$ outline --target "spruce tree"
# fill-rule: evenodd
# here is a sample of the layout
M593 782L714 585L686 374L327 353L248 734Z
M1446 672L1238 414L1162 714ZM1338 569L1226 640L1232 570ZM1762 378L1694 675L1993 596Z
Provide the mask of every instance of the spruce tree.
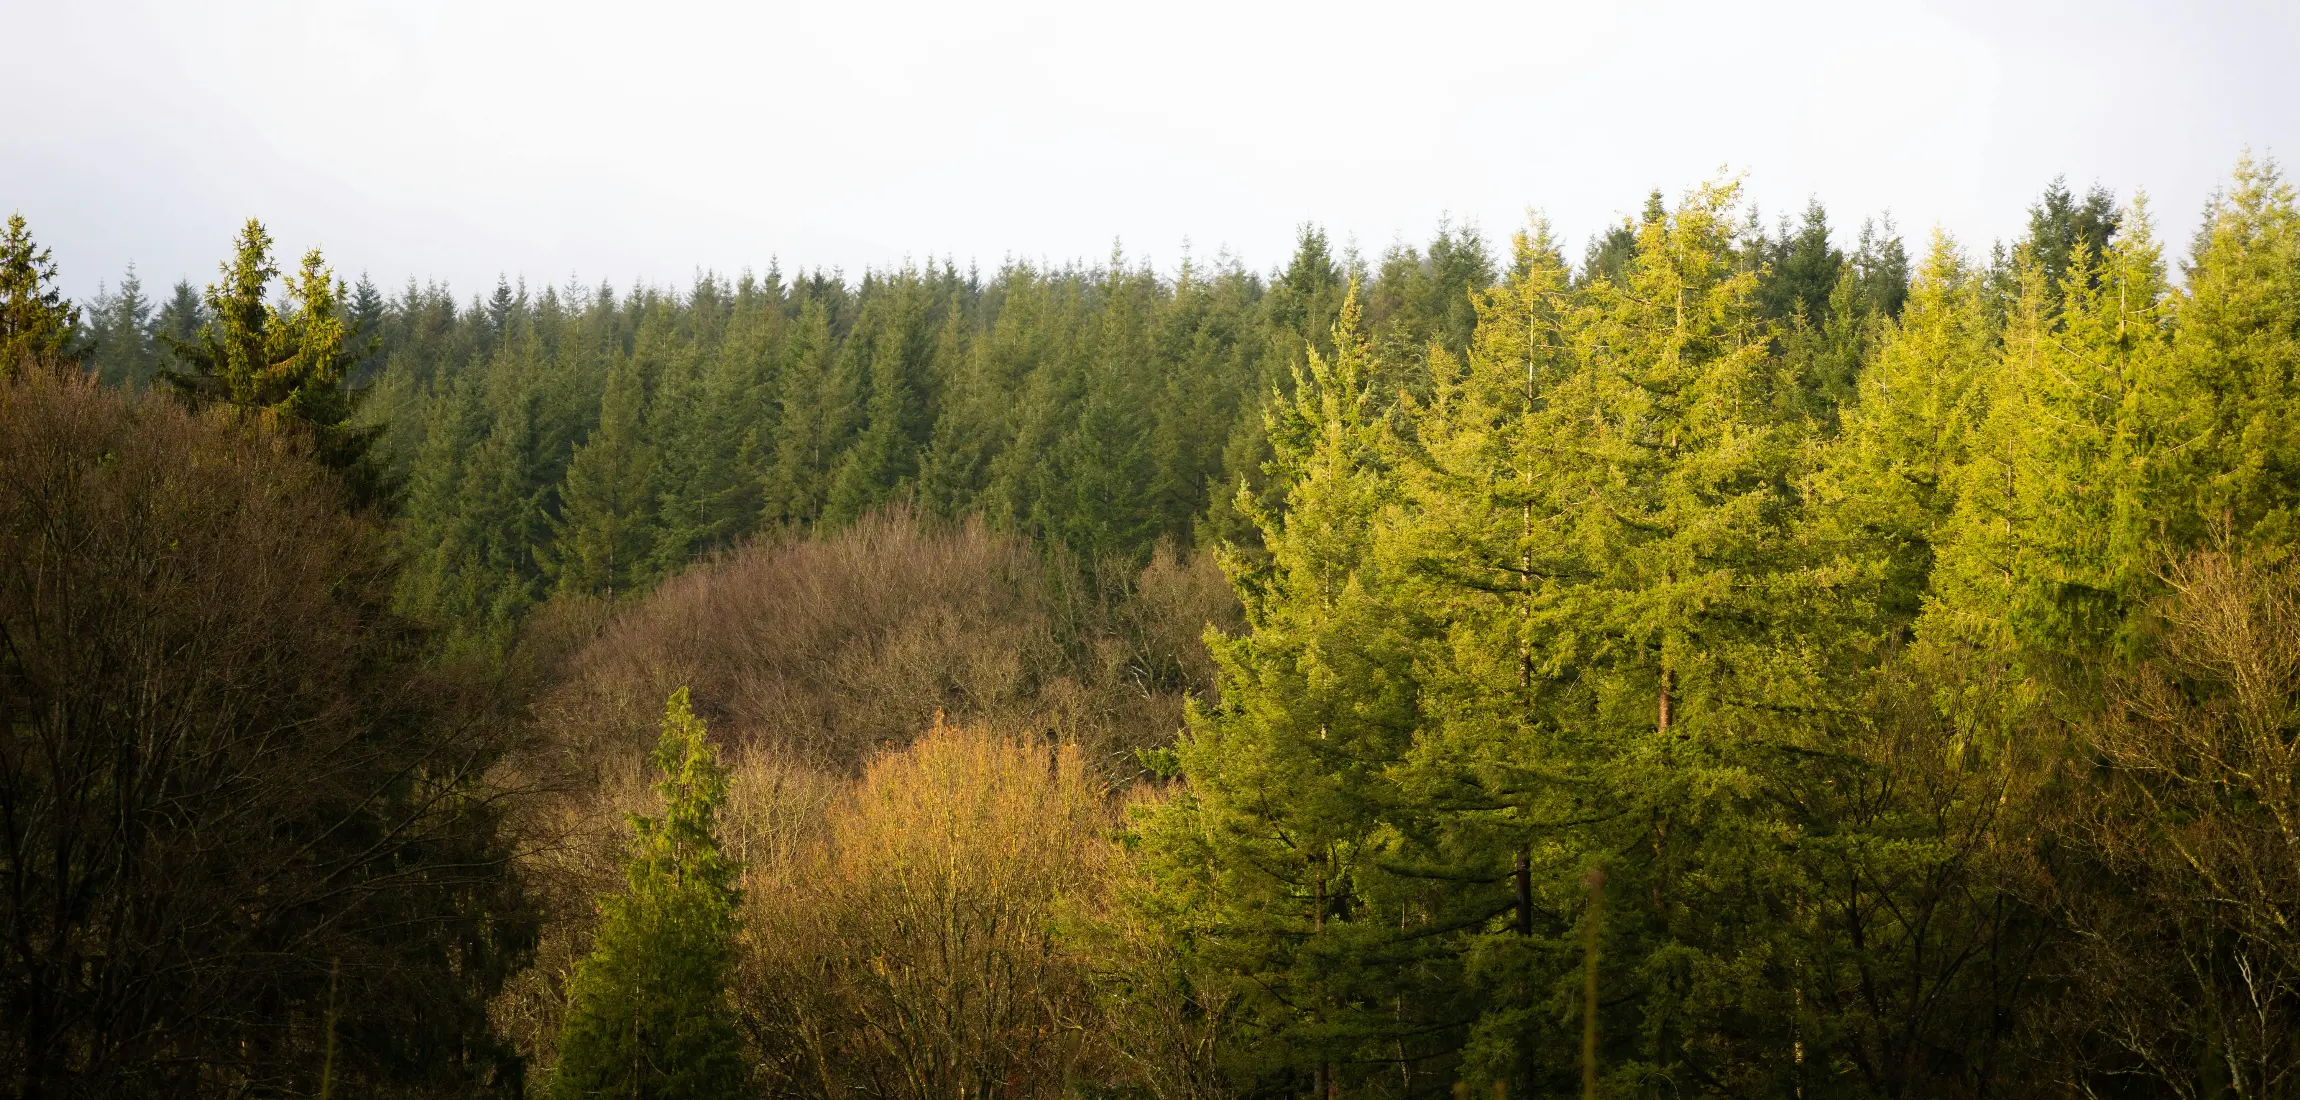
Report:
M614 596L633 592L650 578L654 537L653 451L645 431L646 396L640 367L628 356L617 353L610 368L597 427L575 451L560 492L561 510L555 525L554 561L560 590Z
M2103 187L2092 187L2080 202L2067 187L2065 177L2056 177L2047 187L2039 202L2029 209L2028 232L2018 247L2027 264L2033 266L2046 287L2056 291L2064 282L2079 251L2096 258L2104 254L2119 225L2119 214L2114 196Z
M205 303L198 288L187 279L179 279L172 287L168 300L160 307L155 333L164 351L178 344L188 344L195 341L198 331L209 322Z
M1243 492L1238 507L1259 525L1266 556L1227 556L1252 632L1233 638L1209 637L1223 683L1220 707L1195 713L1177 752L1189 791L1146 824L1145 841L1163 889L1160 904L1178 932L1202 947L1192 957L1198 980L1237 1003L1233 1073L1256 1085L1325 1094L1352 1065L1393 1053L1393 1041L1410 1037L1418 1049L1447 1038L1423 1015L1443 1004L1443 942L1401 925L1386 875L1385 811L1396 803L1383 769L1400 756L1414 728L1410 649L1391 636L1401 625L1381 579L1368 574L1371 526L1388 490L1380 416L1366 382L1376 368L1354 296L1346 298L1332 336L1333 358L1313 352L1288 397L1266 412L1281 510L1267 511Z
M104 383L140 389L148 384L157 368L152 301L145 297L133 263L122 278L117 291L100 292L88 311L92 340L88 358L93 371Z
M804 303L780 354L774 381L775 413L771 464L764 476L762 517L769 522L791 525L811 524L821 513L828 494L830 474L844 445L852 411L838 374L839 348L828 305L818 300Z
M62 363L72 358L72 341L80 323L80 309L66 300L55 286L56 268L48 249L36 246L20 213L10 215L0 242L0 380L27 363Z
M364 385L371 381L382 364L387 307L383 294L363 271L347 303L347 343L358 355L351 373L355 384Z
M1845 264L1846 256L1831 243L1826 211L1818 199L1811 199L1794 227L1784 217L1775 236L1756 241L1756 258L1764 267L1759 293L1768 315L1785 323L1800 315L1815 323L1823 314Z
M846 450L830 482L824 505L823 520L835 525L849 523L890 500L906 495L916 478L918 453L931 427L930 402L935 334L925 281L919 272L905 270L885 277L888 288L866 306L848 343L848 376L861 403L858 434Z
M259 220L250 218L236 240L234 258L222 265L223 282L207 287L208 320L190 342L162 338L188 370L164 372L161 376L189 400L222 402L253 413L270 423L309 433L321 462L345 475L357 501L379 501L386 489L378 471L365 460L376 433L351 423L361 395L349 387L349 369L362 353L348 347L342 304L345 291L317 248L309 250L286 280L284 309L267 299L271 281L281 274L271 255L273 241Z
M1981 279L1946 235L1937 233L1898 320L1885 325L1834 440L1827 446L1809 489L1814 507L1811 536L1827 561L1825 582L1875 618L1868 626L1878 637L1905 640L1929 591L1936 547L1956 510L1958 474L1969 461L1973 434L1987 416L1988 381L1996 361L1996 329Z
M602 920L590 953L577 966L568 986L569 1006L551 1079L550 1095L568 1100L713 1100L742 1096L749 1079L727 987L732 968L739 867L721 852L716 820L726 801L727 777L683 686L671 695L651 763L663 775L656 788L666 802L661 817L632 817L633 842L626 860L626 889L602 901Z

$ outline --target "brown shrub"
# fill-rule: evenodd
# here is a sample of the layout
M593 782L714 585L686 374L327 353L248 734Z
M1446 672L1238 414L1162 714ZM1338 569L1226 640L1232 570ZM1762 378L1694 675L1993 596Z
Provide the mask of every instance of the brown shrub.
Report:
M1065 903L1099 907L1111 848L1104 834L1113 822L1111 804L1076 746L938 723L914 745L873 759L861 780L833 801L819 835L770 829L747 842L760 857L746 877L744 965L738 997L776 1091L823 1097L1051 1096L1061 1094L1100 1049L1093 985L1085 961L1065 945L1056 928ZM810 808L819 789L768 780ZM771 817L753 812L746 821L754 829Z
M1122 762L1131 749L1168 740L1179 727L1183 696L1211 689L1212 671L1199 638L1208 622L1232 624L1236 601L1206 555L1188 561L1162 549L1145 570L1103 569L1098 585L1079 584L1066 566L1046 563L1020 538L991 533L978 523L936 527L899 510L871 517L827 539L767 539L696 567L619 613L568 662L562 681L537 707L559 765L578 778L610 756L634 756L644 748L660 699L676 686L688 685L699 713L728 744L765 746L820 766L850 771L871 753L905 744L938 713L1009 729L1034 728L1080 744L1099 759Z

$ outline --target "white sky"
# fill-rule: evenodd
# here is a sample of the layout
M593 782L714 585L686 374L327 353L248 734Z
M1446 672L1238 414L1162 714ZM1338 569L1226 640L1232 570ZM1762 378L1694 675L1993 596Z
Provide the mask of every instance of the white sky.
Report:
M1822 197L1841 231L1888 209L1915 246L1939 223L1979 250L2020 230L2026 207L2052 176L2149 193L2166 239L2179 245L2242 149L2300 157L2300 2L1601 3L1389 4L926 4L815 0L806 3L158 2L0 0L8 98L0 134L0 207L23 212L79 297L135 260L153 291L183 274L207 282L244 216L262 216L290 257L316 242L344 274L445 279L466 298L505 272L539 282L685 283L697 269L879 266L943 255L993 268L1005 257L1102 259L1114 242L1170 271L1186 244L1202 259L1226 249L1262 271L1286 259L1297 223L1313 219L1370 254L1399 239L1421 243L1447 212L1503 240L1532 206L1545 210L1577 258L1584 240L1660 186L1671 195L1730 166L1770 217Z

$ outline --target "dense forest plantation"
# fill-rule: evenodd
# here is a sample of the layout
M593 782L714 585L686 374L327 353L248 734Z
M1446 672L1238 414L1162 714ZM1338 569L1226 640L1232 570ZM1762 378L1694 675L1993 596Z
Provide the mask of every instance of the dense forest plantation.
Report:
M1905 246L1890 223L1761 217L1731 178L1649 199L1574 257L1539 219L1501 243L1466 225L1366 257L1305 226L1286 265L1087 263L699 274L689 287L376 287L247 223L210 282L149 294L134 271L77 304L21 216L0 247L0 1081L17 1097L1286 1098L2300 1096L2300 204L2275 165L2244 159L2182 249L2158 240L2146 201L2051 183L2014 242Z

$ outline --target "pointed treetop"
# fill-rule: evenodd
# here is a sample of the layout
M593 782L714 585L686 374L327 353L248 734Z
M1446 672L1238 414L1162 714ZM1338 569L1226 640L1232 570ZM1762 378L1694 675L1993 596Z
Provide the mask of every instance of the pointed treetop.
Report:
M70 343L80 319L78 308L64 299L55 285L57 270L48 249L36 246L20 213L10 215L0 242L0 377L5 377L25 362L64 362L72 359Z

